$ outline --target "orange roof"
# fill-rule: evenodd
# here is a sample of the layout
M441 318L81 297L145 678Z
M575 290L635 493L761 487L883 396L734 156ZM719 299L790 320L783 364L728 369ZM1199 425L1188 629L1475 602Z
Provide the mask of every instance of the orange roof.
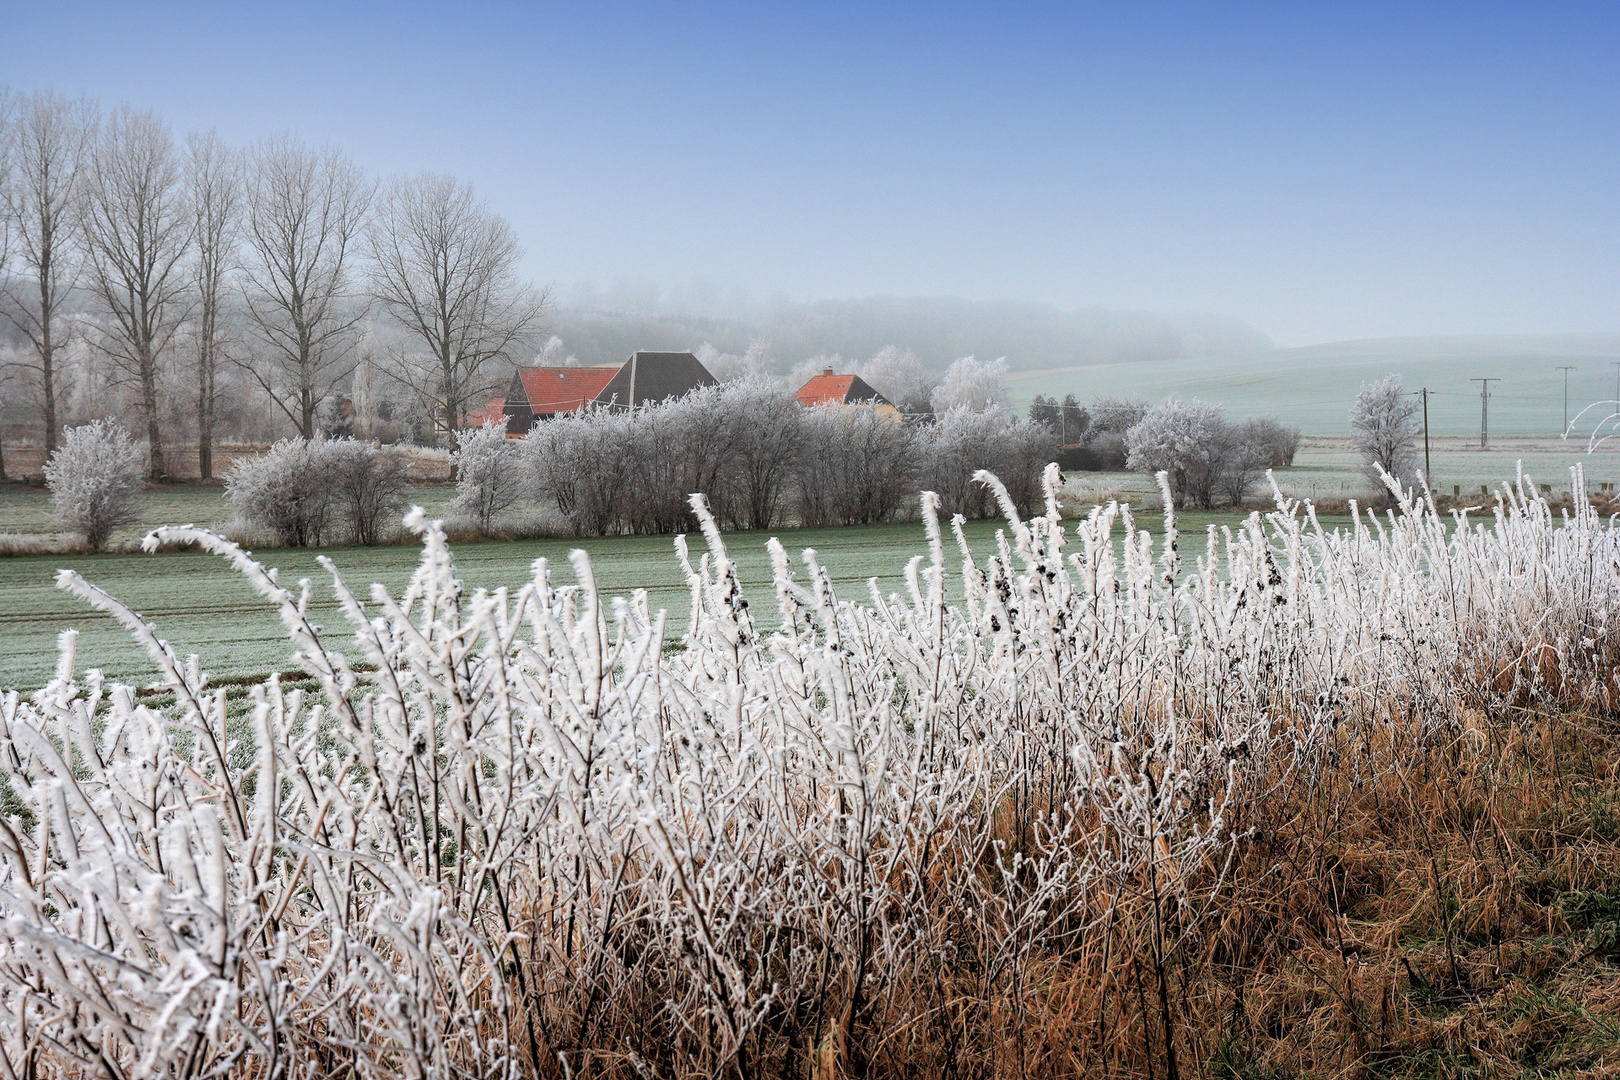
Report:
M618 366L605 367L537 367L521 369L522 383L534 413L542 415L579 411L598 396L619 370Z
M856 375L849 374L837 375L830 368L824 370L822 374L811 378L795 395L796 401L807 407L831 404L843 404L855 402L873 402L879 404L888 404L887 400Z

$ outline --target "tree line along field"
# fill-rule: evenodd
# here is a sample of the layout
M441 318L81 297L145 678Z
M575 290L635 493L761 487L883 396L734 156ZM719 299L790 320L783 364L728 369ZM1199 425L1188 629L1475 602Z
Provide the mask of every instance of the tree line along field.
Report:
M1432 438L1433 479L1440 493L1449 495L1455 484L1466 494L1513 479L1519 465L1539 483L1549 484L1554 494L1569 490L1571 467L1581 464L1590 490L1597 493L1604 482L1620 487L1620 443L1610 443L1588 454L1585 438L1507 436L1492 438L1489 450L1479 450L1477 435ZM1371 489L1356 453L1345 438L1306 436L1292 466L1273 471L1285 495L1330 502L1365 496ZM136 542L147 530L163 524L190 523L213 528L225 527L232 515L220 486L188 484L153 487L144 495L140 522L115 533L115 544ZM53 517L51 495L44 487L0 483L0 535L47 538L60 534ZM1148 475L1123 472L1071 472L1066 490L1078 499L1117 493L1128 502L1157 499L1156 482ZM413 488L408 499L433 514L442 511L454 494L454 487L440 483L423 483ZM1263 489L1250 499L1257 506L1270 501Z

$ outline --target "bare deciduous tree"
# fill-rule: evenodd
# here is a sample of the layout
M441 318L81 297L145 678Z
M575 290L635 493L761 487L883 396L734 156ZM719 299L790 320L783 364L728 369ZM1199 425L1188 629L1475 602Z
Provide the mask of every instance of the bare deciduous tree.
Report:
M1405 484L1415 483L1418 470L1416 447L1422 432L1419 404L1415 396L1405 393L1400 375L1392 373L1376 383L1363 384L1351 410L1352 444L1362 457L1364 473L1382 489L1381 472L1398 479Z
M285 134L263 140L252 150L246 171L244 296L249 324L266 351L260 357L232 357L246 368L305 439L314 438L319 405L351 371L355 329L367 313L366 299L353 290L353 261L376 187L350 158L335 148L314 149Z
M159 363L180 321L187 282L181 262L189 247L193 227L185 198L181 164L169 129L154 113L123 107L112 114L89 153L80 202L89 283L99 304L112 321L112 329L99 344L115 365L135 381L149 449L149 476L156 481L169 475L159 414Z
M211 478L219 360L225 338L221 324L228 275L236 264L241 196L239 156L212 130L187 136L186 184L192 217L195 258L192 265L196 304L196 333L198 452L199 474L204 480Z
M389 185L368 233L372 258L371 296L422 348L397 357L395 376L410 388L430 414L437 415L452 442L470 410L484 403L501 381L493 378L488 366L498 358L512 359L538 325L546 295L518 281L514 268L522 253L510 224L475 197L472 188L448 176L426 174Z
M21 97L12 131L12 176L0 193L15 252L11 272L0 278L0 310L29 342L31 356L17 365L36 380L43 414L46 453L51 453L58 446L57 353L67 342L64 308L78 280L75 201L86 150L96 126L94 109L86 99L69 100L46 90Z

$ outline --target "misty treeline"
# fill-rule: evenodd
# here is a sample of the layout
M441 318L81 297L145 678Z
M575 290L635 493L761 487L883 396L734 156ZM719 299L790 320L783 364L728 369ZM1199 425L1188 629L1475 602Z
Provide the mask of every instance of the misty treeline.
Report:
M58 447L64 427L103 415L120 417L143 439L151 480L190 471L179 463L180 447L197 447L197 475L214 474L213 449L222 441L266 442L291 430L304 438L354 431L358 417L371 423L363 435L437 441L452 433L528 351L546 305L545 294L517 276L520 249L510 224L454 177L426 173L383 181L370 177L340 147L308 145L289 133L268 135L245 147L231 147L212 130L177 136L157 113L124 105L111 110L46 91L22 94L0 87L0 397L6 405L0 436L42 443L47 456Z
M694 341L710 341L725 352L742 353L754 339L770 341L784 371L798 358L825 351L867 357L891 342L903 342L936 367L962 355L1009 356L1017 369L1251 355L1271 349L1269 337L1240 320L1210 315L1173 315L1097 309L1066 311L1041 303L947 298L876 297L795 302L784 297L750 299L698 281L666 289L644 282L620 282L604 287L585 282L560 292L549 322L585 364L610 363L638 348L685 349Z

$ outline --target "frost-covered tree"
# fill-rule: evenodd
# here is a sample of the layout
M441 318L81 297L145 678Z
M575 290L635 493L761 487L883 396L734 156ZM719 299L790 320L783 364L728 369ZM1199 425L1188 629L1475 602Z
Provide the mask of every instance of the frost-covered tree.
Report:
M1220 406L1195 400L1185 401L1172 396L1148 410L1142 420L1126 431L1127 468L1148 473L1166 472L1175 497L1204 509L1212 505L1225 472L1232 462L1237 440Z
M934 413L940 415L961 405L975 412L983 412L993 407L1006 404L1007 398L1006 380L1008 369L1005 357L990 361L979 361L970 356L958 360L951 365L944 378L931 394L931 406Z
M767 529L776 525L788 499L795 458L803 448L802 408L764 374L751 374L727 385L719 400L732 432L725 482L730 492L728 519L738 528Z
M696 349L694 354L700 363L722 384L744 379L768 380L771 360L768 343L757 340L751 342L746 350L741 354L724 353L711 343L705 342Z
M531 360L533 366L580 366L580 362L576 356L569 352L561 338L552 334Z
M375 185L347 155L335 148L311 148L286 133L259 141L247 158L245 187L243 291L247 320L259 347L240 362L307 441L316 435L318 408L354 369L353 348L368 307L366 293L357 286L355 264Z
M319 546L327 531L333 502L334 472L330 458L324 452L324 440L308 440L298 437L277 442L265 454L252 458L239 458L225 477L225 493L241 526L269 531L276 543L285 546Z
M407 506L406 496L410 487L405 458L396 450L349 438L325 441L324 448L330 460L333 480L333 494L348 530L348 537L352 543L375 545L382 540L385 523Z
M1362 385L1350 412L1353 445L1362 458L1365 474L1382 488L1379 470L1408 484L1415 482L1418 470L1417 443L1422 434L1421 406L1416 397L1405 393L1400 375L1392 373L1378 382Z
M219 397L218 374L227 337L225 330L228 278L236 263L240 226L241 192L240 157L213 130L187 135L185 179L193 230L192 285L195 299L194 330L199 475L206 480L213 476L212 454Z
M472 188L450 176L427 174L391 183L380 200L367 233L371 258L370 295L404 331L411 345L396 358L395 376L415 394L425 411L439 416L439 427L454 438L469 411L483 404L506 378L542 317L546 295L519 279L516 268L523 252L509 222L477 198ZM506 371L493 370L500 360L508 361Z
M895 519L907 500L916 493L922 435L915 429L882 414L871 406L823 406L802 411L803 448L795 460L799 520L805 526L880 524Z
M457 472L457 493L447 509L451 516L472 521L481 532L488 532L497 516L514 506L522 496L524 487L518 441L506 438L504 424L492 422L477 428L467 428L457 433L457 448L453 457Z
M77 202L87 150L97 126L96 108L84 98L69 100L48 90L21 97L11 129L11 176L0 192L0 210L6 218L12 247L11 264L0 268L0 312L27 341L28 349L16 366L31 378L43 411L45 452L56 449L60 427L59 353L71 338L67 309L82 267L79 249Z
M61 525L80 535L90 548L101 551L115 530L137 520L141 493L143 489L144 456L128 432L112 420L96 420L89 424L65 430L63 441L44 466L45 481L52 493L56 516Z
M112 329L93 340L133 387L149 450L149 471L154 481L169 475L159 397L168 347L180 322L189 281L182 262L190 247L194 224L187 203L181 162L170 131L156 114L123 106L108 117L91 148L82 183L80 211L89 287Z
M903 413L909 416L920 416L931 411L931 396L937 384L937 378L925 369L919 359L913 352L890 345L882 349L858 367L858 374Z

